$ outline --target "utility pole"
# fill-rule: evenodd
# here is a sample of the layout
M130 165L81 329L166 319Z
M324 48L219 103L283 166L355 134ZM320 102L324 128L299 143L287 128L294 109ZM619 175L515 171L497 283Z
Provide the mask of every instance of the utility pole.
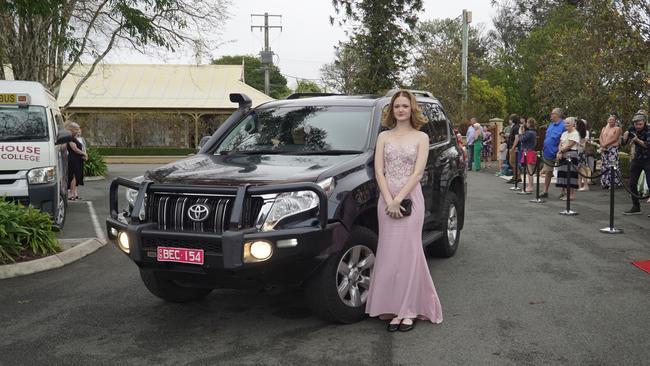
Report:
M462 113L464 121L467 119L466 111L466 107L468 96L468 38L469 24L472 20L472 15L471 11L464 9L462 15L462 94L463 92L462 101Z
M251 25L251 32L256 28L260 28L260 31L264 30L264 50L260 52L260 58L261 62L264 66L265 76L265 94L268 95L270 94L270 73L271 67L273 63L273 53L270 48L269 43L269 29L278 28L282 31L282 26L269 26L269 17L274 17L281 18L283 15L272 15L265 12L264 14L251 14L251 23L254 17L264 17L264 26L255 26Z

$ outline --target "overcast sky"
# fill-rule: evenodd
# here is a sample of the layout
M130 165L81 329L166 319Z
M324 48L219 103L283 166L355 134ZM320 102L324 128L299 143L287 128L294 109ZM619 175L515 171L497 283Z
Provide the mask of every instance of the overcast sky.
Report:
M330 0L235 0L230 9L230 19L223 25L221 38L224 44L211 53L215 59L223 55L246 54L258 54L264 44L263 33L258 30L251 31L251 25L263 25L263 17L251 18L250 14L260 14L267 13L282 15L282 19L270 18L270 25L282 25L282 32L277 29L271 30L269 38L271 49L275 54L274 61L289 81L290 88L295 85L295 77L310 79L317 79L321 76L319 70L322 65L333 61L334 57L333 47L340 41L347 39L343 28L330 25L329 16L335 14ZM490 0L424 0L425 13L419 18L423 20L438 18L454 18L460 15L463 9L472 10L473 20L472 26L482 23L490 29L495 10L490 7ZM182 54L170 55L164 58L139 56L130 58L131 63L193 63L194 59L189 51ZM124 62L120 60L110 59L109 62ZM203 63L209 62L209 57L204 57Z

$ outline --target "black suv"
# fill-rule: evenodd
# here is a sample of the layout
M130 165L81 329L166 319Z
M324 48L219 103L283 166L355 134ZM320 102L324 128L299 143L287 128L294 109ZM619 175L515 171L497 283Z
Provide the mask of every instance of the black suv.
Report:
M117 177L110 186L110 216L106 221L109 238L138 265L143 282L153 294L167 301L182 302L204 298L213 288L270 288L278 286L305 286L305 292L314 312L325 319L346 323L362 320L365 315L365 305L377 244L377 204L379 193L374 176L373 158L377 135L382 129L380 119L394 91L385 96L322 96L272 101L251 109L251 99L242 94L231 94L229 98L240 106L213 134L196 155L163 166L132 180ZM456 252L464 219L466 187L463 155L440 103L427 92L414 92L429 122L421 129L431 136L428 163L421 183L426 203L423 242L426 253L450 258ZM125 186L129 208L119 213L118 186Z

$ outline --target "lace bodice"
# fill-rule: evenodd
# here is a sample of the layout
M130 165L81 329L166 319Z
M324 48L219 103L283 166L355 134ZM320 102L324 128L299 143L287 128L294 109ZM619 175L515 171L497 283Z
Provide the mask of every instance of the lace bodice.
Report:
M418 143L414 142L404 145L395 144L387 141L384 145L384 172L388 185L389 190L392 195L396 195L406 183L408 179L413 173L417 156L418 148L417 150Z

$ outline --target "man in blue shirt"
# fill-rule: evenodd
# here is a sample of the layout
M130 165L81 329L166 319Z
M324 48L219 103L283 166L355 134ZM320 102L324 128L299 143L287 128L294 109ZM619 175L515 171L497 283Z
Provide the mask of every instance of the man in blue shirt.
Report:
M543 165L541 173L543 173L545 178L544 187L544 192L539 196L543 198L548 197L548 193L553 175L553 167L547 164L555 165L557 155L561 136L566 130L563 117L563 112L561 108L554 108L552 111L550 116L551 122L547 128L544 141L543 152L543 156L545 163Z

